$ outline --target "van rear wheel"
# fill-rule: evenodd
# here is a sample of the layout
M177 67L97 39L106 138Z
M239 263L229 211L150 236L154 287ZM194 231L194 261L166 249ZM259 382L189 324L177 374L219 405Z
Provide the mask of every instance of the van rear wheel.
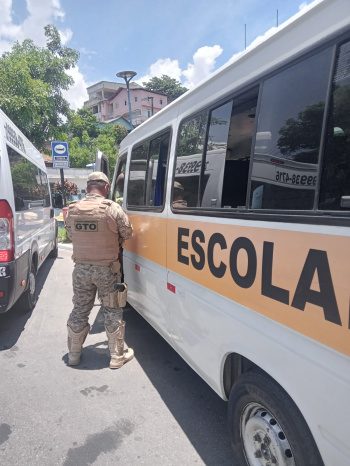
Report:
M274 464L281 466L323 466L323 462L311 433L301 413L291 398L274 380L264 373L256 371L251 371L242 375L233 387L229 398L228 411L228 418L231 441L237 464L252 466L266 466Z
M19 311L24 313L29 312L33 310L35 306L37 301L36 282L36 269L34 263L32 262L30 271L28 277L28 284L27 288L17 302L16 307Z

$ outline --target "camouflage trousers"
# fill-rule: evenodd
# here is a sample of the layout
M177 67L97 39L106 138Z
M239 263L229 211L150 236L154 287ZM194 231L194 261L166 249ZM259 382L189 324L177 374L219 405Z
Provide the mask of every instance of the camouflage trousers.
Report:
M101 298L113 291L114 284L120 282L120 275L112 272L110 266L105 266L82 264L75 264L73 272L73 302L74 306L67 323L74 332L80 332L88 323L89 315L95 302L96 292L98 293L98 297ZM109 332L113 332L118 328L123 317L123 308L112 308L101 305L104 315L105 326Z

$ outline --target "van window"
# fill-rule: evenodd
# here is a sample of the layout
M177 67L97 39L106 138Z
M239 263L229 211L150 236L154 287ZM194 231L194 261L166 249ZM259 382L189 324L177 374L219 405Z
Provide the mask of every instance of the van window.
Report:
M266 80L263 84L252 170L252 176L250 206L255 209L277 209L300 210L313 209L316 191L320 141L324 114L325 100L327 91L331 61L331 49L329 48L295 64Z
M127 157L126 159L126 154L123 154L119 157L117 171L115 180L114 191L112 197L113 200L119 204L122 205L124 196L124 187L125 177L126 163Z
M326 210L341 210L350 208L350 160L349 156L350 152L350 70L349 66L350 58L350 41L339 47L337 62L333 83L332 96L326 136L326 142L323 163L323 171L321 181L319 208Z
M13 191L15 203L15 210L20 211L38 207L50 207L50 199L47 175L35 165L28 160L13 149L7 145L7 149L9 160L13 187Z
M208 138L205 157L205 167L201 184L201 207L231 208L246 207L246 202L250 157L255 126L255 117L258 94L258 87L213 110L210 115Z
M208 115L208 111L206 110L182 122L179 129L179 135L176 153L175 184L183 194L184 202L184 206L193 207L198 207L199 187L199 179L201 171L202 159L203 152L207 127Z
M170 133L168 132L150 141L150 149L148 165L146 200L146 206L163 206L165 189L165 179L169 146Z
M128 205L135 206L145 206L145 191L146 181L147 167L148 153L149 143L145 141L144 143L134 148L133 148L131 156L129 176L127 197Z
M130 164L129 178L127 190L127 206L159 207L163 206L164 202L166 173L167 169L170 138L170 129L164 133L156 136L146 141L132 149Z

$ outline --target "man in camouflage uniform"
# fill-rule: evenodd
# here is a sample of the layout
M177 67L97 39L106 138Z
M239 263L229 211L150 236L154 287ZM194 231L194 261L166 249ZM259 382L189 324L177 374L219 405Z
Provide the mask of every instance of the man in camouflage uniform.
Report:
M95 301L96 291L101 299L110 354L110 369L119 368L133 357L133 352L132 348L124 349L124 341L125 325L122 308L118 306L118 293L115 289L115 285L121 281L119 254L120 248L125 240L132 236L132 227L126 214L120 206L114 202L106 199L109 191L109 180L103 172L93 172L88 177L86 199L70 204L66 222L67 232L73 243L73 259L75 263L73 274L73 301L74 307L67 322L68 334L68 364L73 366L79 364L83 344L90 329L88 318Z

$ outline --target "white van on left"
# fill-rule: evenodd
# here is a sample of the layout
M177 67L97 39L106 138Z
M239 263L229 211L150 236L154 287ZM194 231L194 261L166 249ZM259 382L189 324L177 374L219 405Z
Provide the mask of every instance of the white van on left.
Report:
M0 313L7 312L14 304L24 311L28 311L34 308L36 301L36 278L38 270L48 256L57 257L57 228L51 201L50 188L44 162L40 153L0 109Z

